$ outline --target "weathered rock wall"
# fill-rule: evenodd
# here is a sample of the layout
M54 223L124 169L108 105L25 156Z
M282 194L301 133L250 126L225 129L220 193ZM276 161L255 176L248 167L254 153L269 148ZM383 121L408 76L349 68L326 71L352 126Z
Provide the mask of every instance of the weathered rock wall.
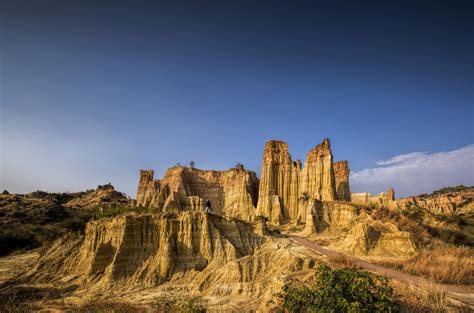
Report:
M51 249L30 273L32 281L39 282L57 279L67 276L80 276L82 287L103 290L116 286L120 289L156 286L170 279L176 272L201 271L211 263L222 266L228 262L253 254L254 250L264 242L264 238L255 234L251 225L235 220L228 220L220 216L193 212L182 212L175 214L167 213L137 216L133 215L120 216L112 219L99 220L88 223L83 241L69 246L60 245Z
M409 209L413 206L424 208L435 214L455 214L474 211L474 189L469 189L464 191L448 193L423 197L418 196L395 199L393 188L386 193L382 193L376 196L373 196L369 193L351 193L351 201L358 204L367 205L384 206L393 210L405 210Z
M136 199L136 206L150 207L154 205L157 201L158 194L160 190L160 181L154 179L154 170L140 170L140 175L139 182L137 190Z
M213 212L223 215L236 217L253 221L258 193L258 180L255 173L241 168L236 168L224 171L203 170L178 166L167 170L162 180L153 180L153 171L141 171L140 180L137 195L137 205L156 208L160 211L203 210L205 201L210 199Z
M324 139L322 143L310 150L304 163L304 167L301 174L301 178L300 193L309 195L310 198L325 201L334 201L336 197L335 186L335 180L333 164L333 157L331 152L329 139Z
M377 221L370 216L358 205L347 202L323 202L314 200L314 204L307 217L305 228L303 232L307 235L317 233L321 233L335 237L342 235L342 240L334 242L332 246L340 250L359 255L374 255L398 257L411 255L416 252L416 246L413 241L410 233L401 231L394 224Z
M349 171L348 161L345 160L343 161L334 162L333 164L335 180L337 200L344 201L351 201L351 195L349 185L349 177L350 169Z
M288 146L285 142L277 140L271 140L266 143L262 160L262 174L259 182L254 172L246 171L241 167L225 171L207 171L178 166L168 169L163 178L159 180L153 179L153 171L141 171L137 195L136 206L155 207L160 211L202 210L206 198L211 201L214 212L222 215L238 217L243 219L252 221L258 215L267 217L272 224L277 224L302 222L306 219L307 211L304 201L311 199L326 201L350 201L348 161L342 161L334 163L329 139L325 139L320 143L310 150L302 168L300 160L293 161L288 150Z
M351 193L351 202L362 205L372 205L379 206L383 205L391 207L395 206L395 196L393 188L390 188L386 193L382 192L375 196L373 196L369 193L365 192L359 193Z
M265 147L262 164L262 172L260 182L257 214L265 216L274 224L280 224L288 222L303 222L307 214L306 200L311 199L326 201L332 201L336 199L336 184L329 139L325 139L322 143L313 148L308 154L303 169L299 160L293 162L288 151L288 145L282 141L274 140L268 141ZM341 186L346 183L347 189L340 188L347 193L341 196L347 197L348 189L348 169L346 163L347 175L341 171Z
M217 215L186 211L175 213L161 213L141 215L133 214L89 222L83 236L69 236L55 242L39 259L35 266L20 277L30 284L41 286L52 286L68 291L68 296L75 298L99 298L103 296L133 297L142 304L156 304L157 295L164 294L172 298L182 293L188 296L209 297L216 300L207 307L211 310L230 311L268 312L276 304L271 301L287 281L296 275L309 278L319 257L315 252L301 247L285 238L264 237L256 234L252 225L235 219L227 219ZM150 291L150 298L142 297Z
M288 151L288 145L282 141L272 140L267 142L264 151L262 165L262 171L259 188L259 194L257 210L257 214L268 217L271 222L275 224L283 223L286 220L294 218L298 215L298 195L299 179L301 168L300 160L293 162Z

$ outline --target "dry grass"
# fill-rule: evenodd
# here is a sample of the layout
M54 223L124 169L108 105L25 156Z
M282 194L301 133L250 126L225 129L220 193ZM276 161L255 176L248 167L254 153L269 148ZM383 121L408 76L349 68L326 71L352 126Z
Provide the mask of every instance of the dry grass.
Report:
M144 308L129 303L117 301L109 301L93 300L84 304L69 311L70 312L78 312L84 313L88 312L101 313L135 313L148 312Z
M392 280L392 284L397 299L400 301L401 312L445 312L452 311L451 305L446 292L429 283L425 283L418 287L411 285L406 285Z
M344 267L356 269L360 269L361 267L354 262L354 259L349 256L341 254L338 255L334 257L330 255L329 259L331 262L332 263L339 267Z
M474 284L474 259L472 249L468 247L448 245L440 242L436 242L421 250L417 255L412 258L405 261L398 261L382 262L383 264L412 274L421 276L440 283L468 285Z

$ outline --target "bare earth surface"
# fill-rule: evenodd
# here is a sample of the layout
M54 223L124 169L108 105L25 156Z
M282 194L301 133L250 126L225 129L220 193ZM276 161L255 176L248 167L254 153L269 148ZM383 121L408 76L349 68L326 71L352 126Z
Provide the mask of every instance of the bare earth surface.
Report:
M29 268L36 262L40 255L39 251L34 250L29 252L21 254L12 255L5 257L0 258L0 284L14 278L23 273Z
M355 258L351 258L354 264L371 272L381 274L404 283L411 284L418 286L429 283L436 287L446 291L453 299L457 300L470 305L474 305L474 293L471 292L461 287L451 285L437 284L423 278L396 270L366 262ZM333 250L325 248L303 237L292 235L288 235L289 238L295 242L305 247L324 255L331 257L339 257L344 256L343 254Z

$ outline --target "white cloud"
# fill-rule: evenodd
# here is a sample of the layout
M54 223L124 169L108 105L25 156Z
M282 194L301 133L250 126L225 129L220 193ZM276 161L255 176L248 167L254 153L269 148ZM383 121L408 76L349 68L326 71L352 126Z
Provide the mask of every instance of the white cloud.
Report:
M417 152L396 156L387 160L376 162L376 167L353 172L350 177L351 191L356 192L368 192L375 194L386 190L391 187L395 188L396 196L400 197L430 192L443 187L463 184L464 185L474 185L474 143L460 149L447 152L431 153Z

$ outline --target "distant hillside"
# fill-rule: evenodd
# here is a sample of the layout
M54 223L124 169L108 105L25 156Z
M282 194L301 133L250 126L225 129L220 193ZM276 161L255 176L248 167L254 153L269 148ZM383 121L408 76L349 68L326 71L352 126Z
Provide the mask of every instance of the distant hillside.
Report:
M111 184L101 186L94 190L72 193L50 193L42 191L37 191L24 195L3 192L0 196L0 255L4 255L19 249L26 250L39 247L48 242L69 231L80 231L87 221L100 215L108 208L130 205L130 200L123 194L114 190Z
M474 186L470 186L458 185L459 186L446 187L436 190L429 194L420 194L419 197L426 197L439 195L449 193L459 192L473 189L474 191Z

